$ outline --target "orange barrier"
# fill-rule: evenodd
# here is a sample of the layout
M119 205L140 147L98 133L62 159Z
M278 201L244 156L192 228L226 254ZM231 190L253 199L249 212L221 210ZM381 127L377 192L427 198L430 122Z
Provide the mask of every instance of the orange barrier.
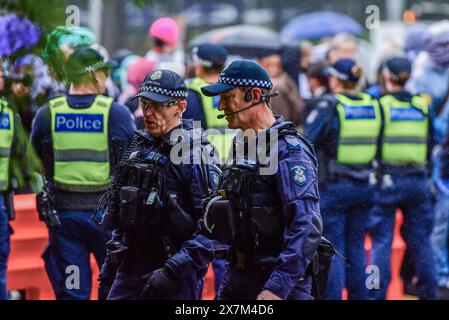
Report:
M25 299L30 300L46 300L55 299L55 297L44 267L44 262L41 256L48 242L48 232L45 224L38 219L38 214L36 208L35 194L26 194L24 195L16 195L14 199L14 203L16 215L16 219L10 223L15 232L11 237L11 253L9 257L8 264L7 282L8 290L19 290L25 292ZM91 256L91 264L93 272L93 294L92 298L96 299L97 295L97 286L98 268Z
M215 291L214 273L212 264L210 264L205 278L203 291L202 300L214 300L216 294Z

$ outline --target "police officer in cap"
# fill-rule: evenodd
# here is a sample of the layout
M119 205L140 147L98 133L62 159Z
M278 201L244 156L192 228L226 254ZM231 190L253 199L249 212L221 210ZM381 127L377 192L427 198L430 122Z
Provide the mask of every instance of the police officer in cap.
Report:
M22 149L19 142L18 129L22 125L20 119L11 108L7 99L0 96L0 300L8 300L8 294L6 282L7 268L7 262L10 251L10 237L12 230L8 222L14 218L13 197L11 181L12 173L12 160L21 154ZM2 91L4 83L0 73L0 92Z
M269 104L269 97L277 95L271 93L272 83L266 71L258 64L249 60L235 60L221 74L217 83L203 87L202 92L208 96L220 95L219 111L224 111L229 128L242 130L234 140L232 154L223 171L217 191L206 201L204 218L201 231L196 238L187 243L181 252L188 254L185 265L206 265L208 261L206 237L228 244L231 248L225 255L228 261L225 276L218 295L218 299L258 299L265 300L288 299L311 299L311 278L306 271L316 250L321 234L321 219L318 201L317 166L312 146L296 130L293 124L272 113ZM260 142L265 139L268 145L265 149ZM191 249L203 246L203 251ZM214 250L215 255L224 253Z
M189 91L188 102L189 107L184 114L184 118L191 119L202 122L202 127L206 129L215 129L208 132L208 139L217 148L222 160L226 159L235 134L224 131L228 128L226 119L218 117L216 117L223 113L218 110L219 97L210 97L205 95L201 92L201 88L217 81L219 76L225 65L228 55L226 50L221 44L205 43L192 48L192 59L194 64L196 77L187 81L187 87Z
M380 150L378 174L379 178L377 197L370 231L373 243L373 264L378 266L380 271L380 290L370 290L370 296L375 299L385 299L390 278L391 248L393 238L395 221L395 212L399 207L404 215L403 230L403 236L408 248L413 252L413 265L419 280L417 284L420 299L436 299L437 287L435 269L435 262L430 241L434 219L432 199L430 187L430 170L429 166L433 144L431 129L429 106L424 98L418 95L413 96L404 88L411 73L411 64L406 57L393 57L385 62L382 73L387 93L379 99L383 117L383 126Z
M202 216L202 199L207 196L217 183L221 171L213 162L218 160L214 154L214 150L205 140L200 127L194 129L192 120L182 120L182 115L186 108L187 87L181 77L172 71L164 70L157 70L148 74L137 95L145 120L145 130L136 132L134 141L121 160L109 198L107 226L116 228L114 235L115 247L111 247L110 253L102 272L106 273L115 269L109 264L117 264L118 268L108 296L109 300L138 299L198 299L202 296L199 291L208 265L193 269L189 268L181 269L183 254L177 254L183 243L191 238L197 221Z
M90 254L93 253L100 267L106 256L106 242L109 237L101 228L98 222L102 219L103 212L95 210L102 195L108 190L115 165L114 159L119 158L121 152L127 148L131 141L135 127L132 115L127 108L114 102L111 98L105 97L105 82L113 64L107 61L96 51L90 48L78 48L72 54L64 66L66 81L71 87L69 95L53 97L47 105L39 110L34 120L31 135L31 141L44 164L46 183L44 190L38 197L38 208L49 229L49 243L43 255L47 272L57 299L89 299L91 292L91 279ZM79 287L65 286L68 266L75 266L79 267L80 282Z
M368 294L366 286L364 239L375 192L374 186L375 182L373 162L376 158L378 141L381 128L381 115L378 103L366 94L358 92L357 87L362 71L353 59L339 59L329 69L330 76L329 83L334 99L318 105L309 115L305 122L304 132L321 151L319 160L322 177L320 185L320 204L324 225L324 236L334 244L336 249L348 259L347 266L339 257L334 256L329 276L326 299L337 300L342 299L342 291L345 286L348 291L349 299L368 299Z

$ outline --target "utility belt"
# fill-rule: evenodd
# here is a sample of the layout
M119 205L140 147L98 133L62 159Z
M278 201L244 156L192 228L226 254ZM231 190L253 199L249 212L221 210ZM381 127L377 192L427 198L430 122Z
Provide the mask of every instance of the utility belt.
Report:
M393 175L391 176L397 175L404 176L423 175L427 175L429 174L427 166L427 163L419 164L411 165L413 164L398 165L394 165L382 163L380 170L381 174L385 175L386 174Z
M102 192L95 192L83 193L71 192L55 189L54 192L55 206L55 210L60 211L92 211L96 209L99 201L102 195Z
M231 249L227 256L227 260L233 268L244 271L251 270L257 270L270 271L275 268L278 261L278 256L259 255L249 254L235 249Z
M369 181L371 175L372 177L373 169L370 164L362 165L349 165L337 163L335 160L331 160L328 165L329 179L332 183L340 179L348 179L352 180L356 182L365 182Z

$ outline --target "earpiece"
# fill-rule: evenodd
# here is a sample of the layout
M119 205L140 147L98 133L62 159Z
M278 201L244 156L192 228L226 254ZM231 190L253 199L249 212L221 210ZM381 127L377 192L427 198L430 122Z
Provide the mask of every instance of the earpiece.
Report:
M244 97L245 102L251 102L253 98L252 93L250 88L245 94Z

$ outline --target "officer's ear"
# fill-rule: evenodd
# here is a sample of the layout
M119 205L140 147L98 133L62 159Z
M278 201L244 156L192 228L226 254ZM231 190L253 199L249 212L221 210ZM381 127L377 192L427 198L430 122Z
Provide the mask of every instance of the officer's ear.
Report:
M254 87L255 88L251 88L251 91L253 99L252 101L260 101L262 99L262 95L263 93L261 89L260 88Z
M181 114L186 110L187 106L187 101L185 100L181 100L181 102L180 100L176 106L178 109L179 114Z

